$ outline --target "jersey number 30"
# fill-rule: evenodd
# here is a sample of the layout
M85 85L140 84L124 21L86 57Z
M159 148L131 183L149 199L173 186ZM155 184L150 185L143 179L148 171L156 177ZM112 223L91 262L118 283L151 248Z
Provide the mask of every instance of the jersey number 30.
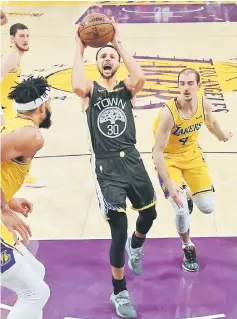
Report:
M179 140L179 141L183 147L187 142L189 137L186 137Z

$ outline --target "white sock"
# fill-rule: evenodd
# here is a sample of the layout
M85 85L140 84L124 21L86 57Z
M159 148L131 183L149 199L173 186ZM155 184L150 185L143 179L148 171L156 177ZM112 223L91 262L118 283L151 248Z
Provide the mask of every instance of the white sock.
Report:
M194 246L194 245L190 239L188 243L184 243L182 240L182 249L192 246Z

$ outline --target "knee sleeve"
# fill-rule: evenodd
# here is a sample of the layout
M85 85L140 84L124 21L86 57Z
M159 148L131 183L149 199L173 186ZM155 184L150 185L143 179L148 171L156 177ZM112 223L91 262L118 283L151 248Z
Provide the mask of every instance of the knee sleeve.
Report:
M208 193L202 194L198 194L193 197L193 199L196 205L201 212L205 214L209 214L213 212L214 208L214 197L213 193L209 192Z
M23 299L24 298L26 302L31 303L29 304L37 303L37 307L40 309L43 309L48 300L50 296L50 289L48 285L43 280L39 280L37 284L34 288L31 292L26 290L25 292L19 295L19 297Z
M150 229L153 223L154 219L156 219L157 215L156 208L154 204L153 206L141 211L139 211L139 215L136 224L136 230L141 234L146 235Z
M127 220L127 216L126 214L122 212L114 211L110 210L108 214L109 219L108 221L110 226L112 239L110 250L110 262L112 266L117 268L121 268L124 266L125 262L125 248L127 237L127 229L128 225Z
M188 205L187 198L185 194L181 194L180 197L181 200L183 204L183 207L179 208L176 203L175 203L171 197L168 197L168 198L172 205L174 209L176 225L176 230L177 228L178 233L183 234L187 232L190 226L189 208Z

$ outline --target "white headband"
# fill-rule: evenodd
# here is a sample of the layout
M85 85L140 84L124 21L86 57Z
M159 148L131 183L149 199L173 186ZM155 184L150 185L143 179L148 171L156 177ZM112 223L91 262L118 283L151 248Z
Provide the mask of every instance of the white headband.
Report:
M14 106L16 110L23 111L28 111L33 110L37 108L44 103L49 99L49 93L47 92L40 97L33 101L26 103L20 103L14 102Z

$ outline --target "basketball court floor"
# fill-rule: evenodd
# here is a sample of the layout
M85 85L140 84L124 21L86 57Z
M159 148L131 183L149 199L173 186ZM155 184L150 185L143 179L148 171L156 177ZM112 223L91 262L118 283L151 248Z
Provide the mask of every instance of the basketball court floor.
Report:
M28 220L33 232L33 239L28 248L46 265L46 280L51 289L51 297L44 311L44 319L117 319L109 300L111 289L111 276L108 256L110 232L107 224L100 215L90 164L90 156L84 116L80 108L80 100L71 91L71 68L74 60L76 23L84 12L111 12L120 23L119 29L124 47L135 56L145 72L146 82L144 89L137 98L135 111L137 134L137 145L157 193L158 200L157 204L158 216L146 242L144 252L144 276L136 277L126 268L128 287L140 319L197 319L237 318L237 108L237 6L235 2L215 3L198 1L188 2L177 1L153 2L106 2L96 8L85 2L18 2L2 1L2 8L8 15L8 24L1 28L1 43L3 49L9 45L9 26L18 22L26 24L30 31L30 51L25 55L22 66L23 76L36 75L46 76L53 88L51 92L52 97L53 123L51 130L43 131L46 145L33 161L33 173L48 185L44 188L38 189L22 188L17 195L26 197L34 203L34 210ZM181 271L182 251L180 241L177 237L172 208L164 198L158 183L152 160L151 150L153 145L152 125L162 103L177 94L176 82L179 71L188 66L194 67L200 72L206 97L213 103L213 111L220 124L225 130L233 132L234 136L228 143L219 142L205 127L201 130L200 143L207 159L215 188L215 212L208 216L201 214L195 206L191 218L191 231L200 261L200 272L192 274ZM91 79L98 79L95 64L96 49L87 48L85 52L85 67L87 76ZM2 290L1 305L1 314L4 319L17 298L10 291ZM134 230L137 213L131 210L128 202L129 234ZM122 64L118 76L122 78L128 73Z

